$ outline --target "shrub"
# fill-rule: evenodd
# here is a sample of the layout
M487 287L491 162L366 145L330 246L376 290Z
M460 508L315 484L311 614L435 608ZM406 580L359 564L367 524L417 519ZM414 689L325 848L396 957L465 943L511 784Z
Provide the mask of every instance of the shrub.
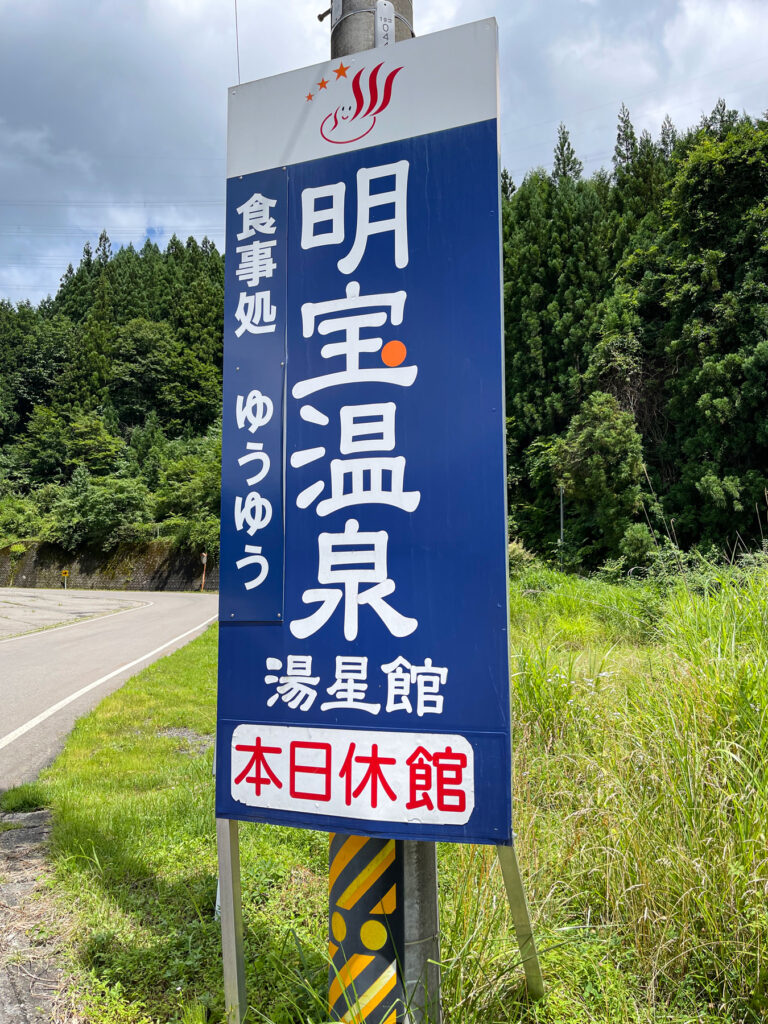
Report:
M152 518L150 506L150 496L145 484L141 480L117 478L92 479L86 470L81 467L76 470L71 482L53 511L55 516L48 529L46 538L58 542L66 549L71 551L82 545L93 547L105 552L111 550L121 543L150 540Z
M35 537L41 527L41 518L35 503L31 498L13 494L8 494L0 499L0 545L23 538Z
M656 548L656 542L647 525L643 523L634 523L627 527L620 544L620 551L630 568L647 566L652 559Z

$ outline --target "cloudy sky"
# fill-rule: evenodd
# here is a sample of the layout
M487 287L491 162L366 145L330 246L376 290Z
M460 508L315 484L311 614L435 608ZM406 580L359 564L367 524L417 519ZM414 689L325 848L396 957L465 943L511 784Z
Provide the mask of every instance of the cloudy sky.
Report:
M151 237L163 245L170 234L208 236L223 244L226 89L237 81L233 0L0 0L0 298L37 301L55 290L68 262L77 262L87 239L94 245L101 229L106 227L114 247ZM611 162L618 107L626 102L636 127L656 133L666 112L681 129L693 123L723 95L729 105L757 115L768 107L768 0L487 0L415 0L415 29L420 34L495 15L501 31L502 160L517 182L537 164L549 167L558 123L564 120L587 173ZM238 0L241 80L245 82L323 60L328 56L328 19L320 24L316 18L330 0Z

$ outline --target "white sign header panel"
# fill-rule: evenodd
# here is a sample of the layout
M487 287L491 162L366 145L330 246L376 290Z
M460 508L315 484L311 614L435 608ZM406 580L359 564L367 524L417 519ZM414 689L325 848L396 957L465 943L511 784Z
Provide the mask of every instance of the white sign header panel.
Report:
M497 117L498 77L496 60L497 28L495 19L489 19L399 43L396 48L382 47L232 88L229 95L228 152L227 178L298 163L475 123Z

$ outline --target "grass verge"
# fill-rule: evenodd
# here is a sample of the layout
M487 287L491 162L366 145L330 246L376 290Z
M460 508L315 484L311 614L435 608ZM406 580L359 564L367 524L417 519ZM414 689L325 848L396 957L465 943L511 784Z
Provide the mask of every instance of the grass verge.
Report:
M11 790L0 793L0 812L7 813L24 813L42 809L46 806L46 790L39 782L21 784Z
M768 576L765 571L716 573L701 592L580 580L533 566L513 582L512 614L516 829L549 992L543 1004L528 1006L498 867L490 849L461 846L440 847L444 1021L454 1024L588 1024L753 1024L768 1015L768 864L766 834L768 815ZM77 725L62 755L41 780L45 801L54 811L55 890L74 916L68 954L79 1018L94 1024L221 1021L222 1013L218 927L213 918L216 876L211 776L215 701L216 633L212 631L139 674ZM254 1022L318 1024L324 1021L327 837L304 831L254 825L240 830L249 992Z

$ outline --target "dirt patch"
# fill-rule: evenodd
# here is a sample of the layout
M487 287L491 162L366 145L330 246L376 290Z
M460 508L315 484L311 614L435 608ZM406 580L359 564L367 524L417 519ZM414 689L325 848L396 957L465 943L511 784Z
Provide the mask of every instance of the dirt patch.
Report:
M183 741L185 748L181 748L181 752L189 754L191 756L196 756L204 753L213 746L213 736L198 734L194 730L187 728L168 728L158 732L158 735L165 737L174 738Z
M64 978L56 964L63 921L46 888L48 872L46 857L50 828L50 813L44 810L23 814L0 814L0 1024L39 1024L72 1020L64 1005Z

